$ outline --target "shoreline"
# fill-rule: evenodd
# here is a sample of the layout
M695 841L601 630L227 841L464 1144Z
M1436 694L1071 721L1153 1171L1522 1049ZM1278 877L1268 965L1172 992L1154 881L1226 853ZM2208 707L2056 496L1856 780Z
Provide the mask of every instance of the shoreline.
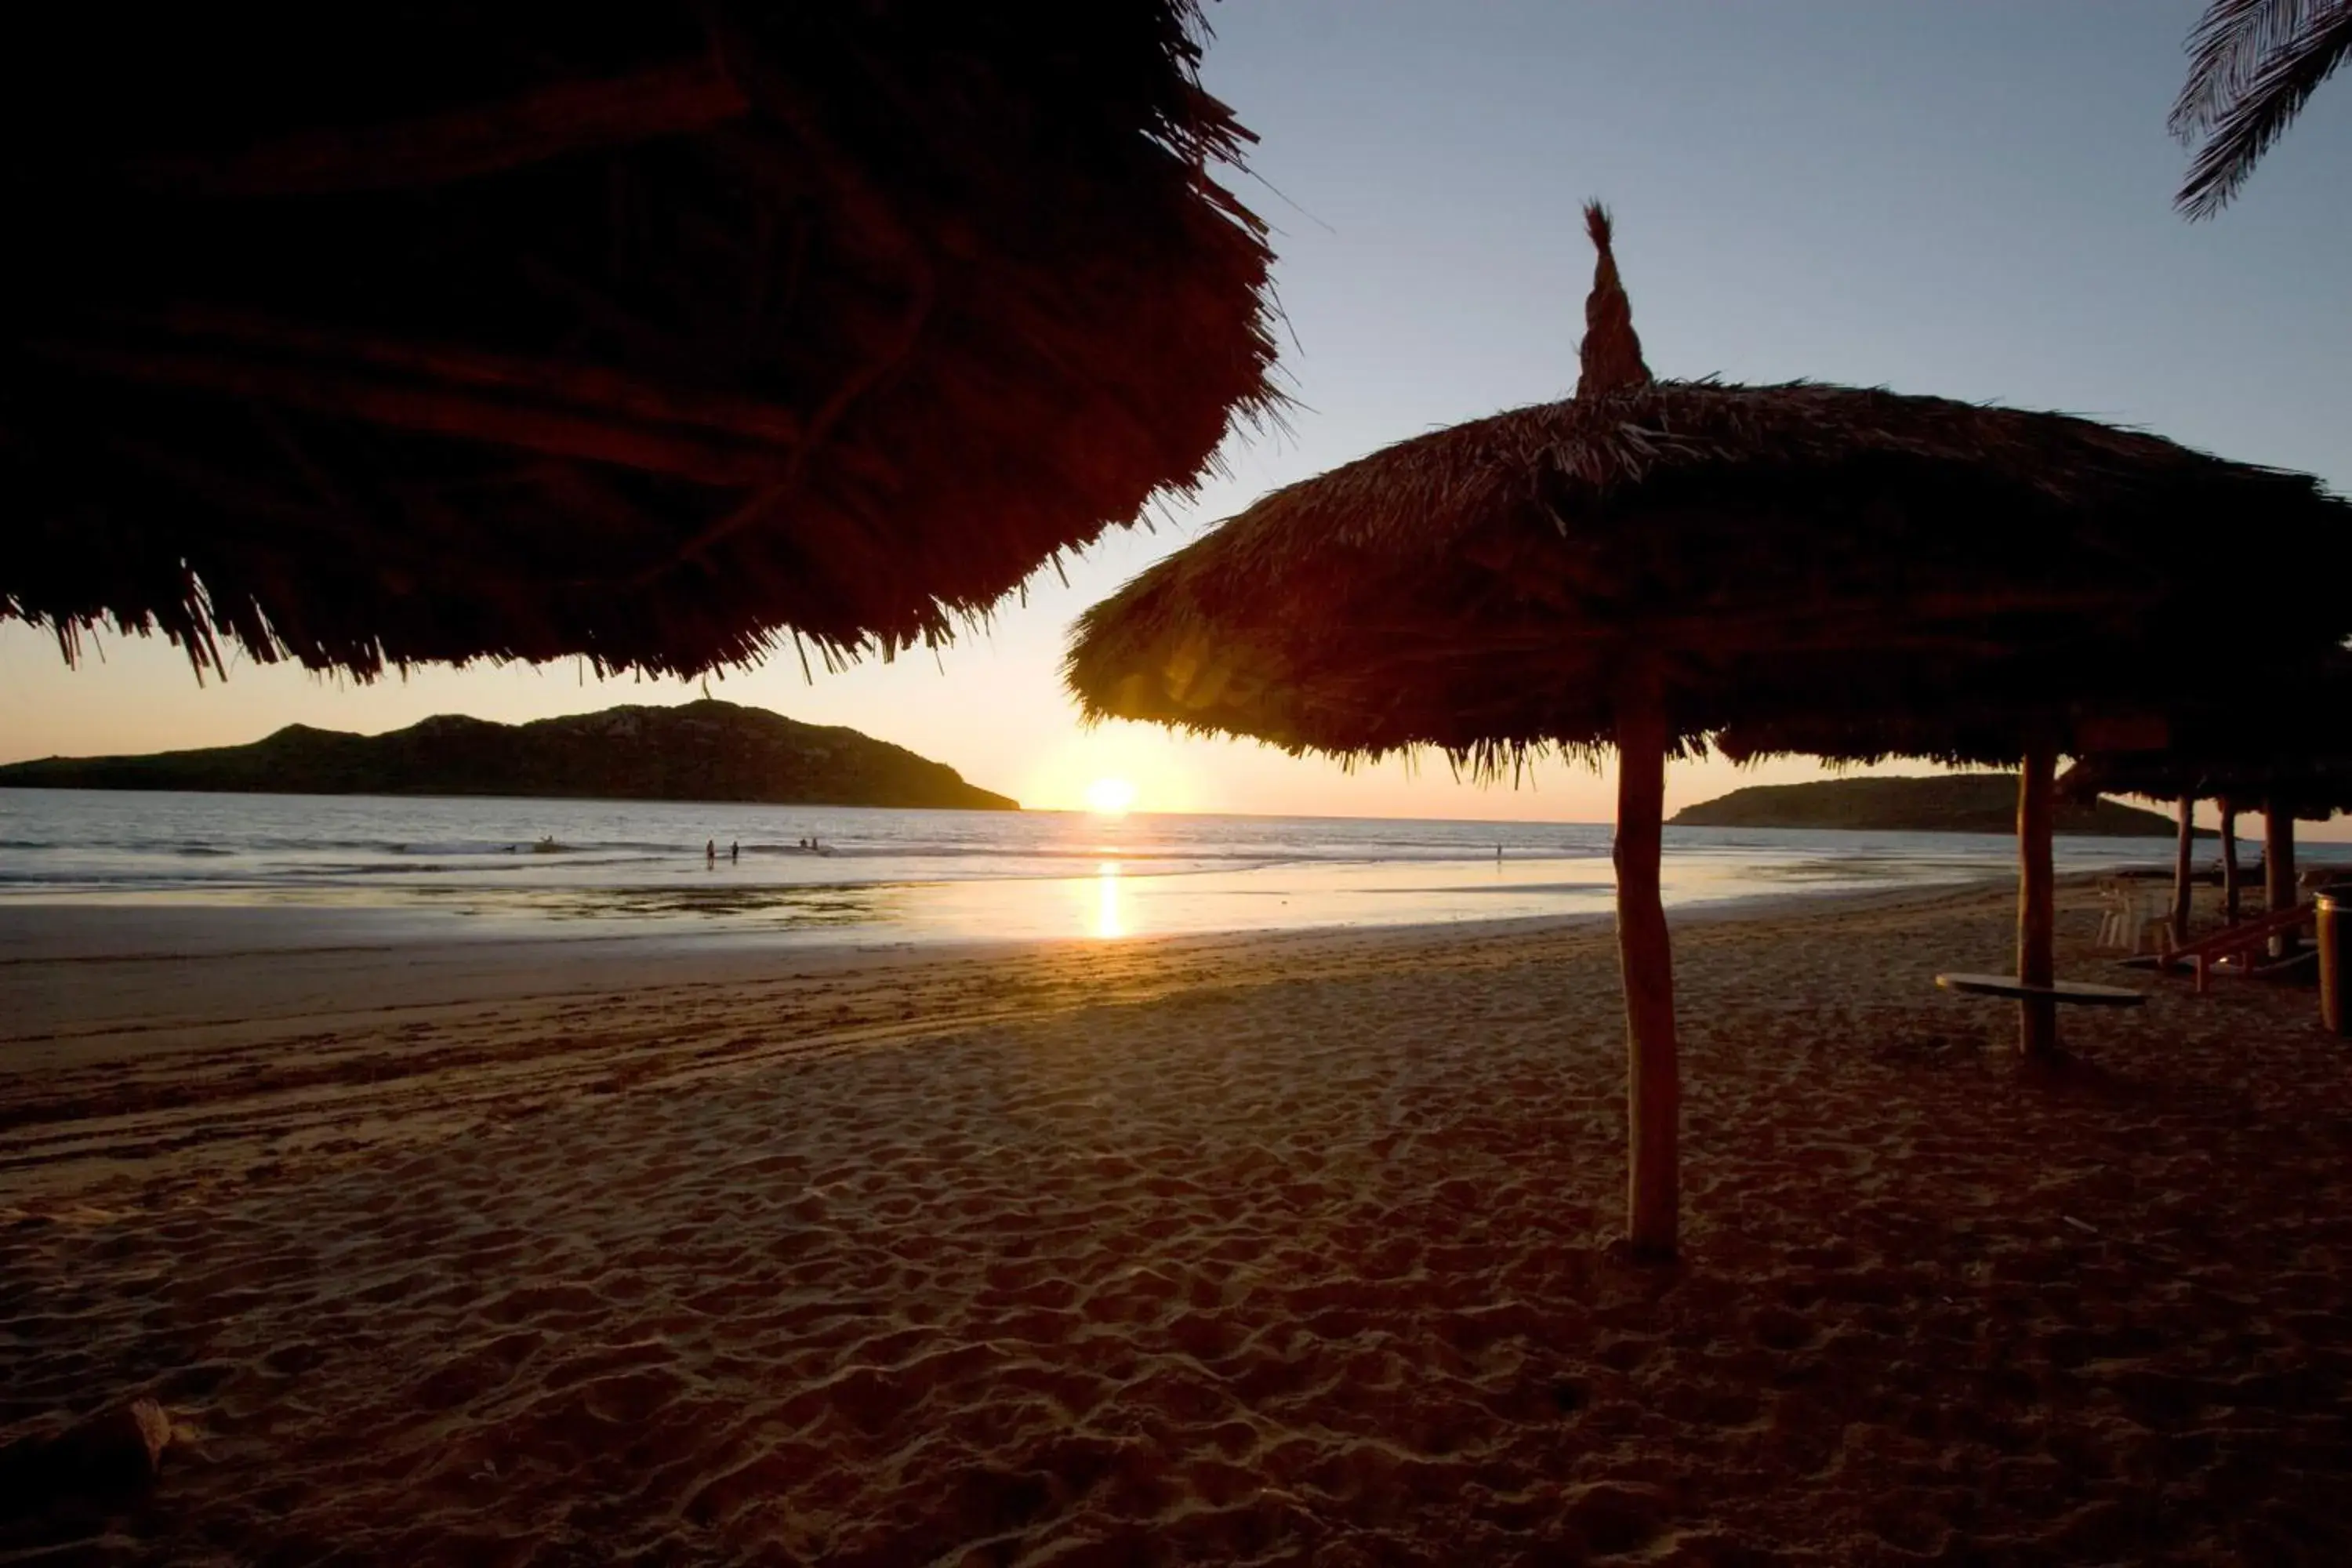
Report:
M888 969L1121 954L1139 962L1228 952L1318 951L1334 944L1416 949L1613 924L1612 909L1436 921L1373 921L1098 937L1078 935L979 938L899 935L883 929L834 938L675 926L668 930L604 931L511 923L481 932L450 928L464 917L416 918L412 911L358 908L292 909L244 905L187 909L142 904L37 903L0 901L0 1075L58 1059L26 1053L43 1043L159 1031L199 1031L270 1023L616 993L637 988L782 983ZM1876 889L1754 893L1684 903L1669 910L1673 926L1780 919L1808 909L1901 906L1993 884L1987 877ZM2089 875L2061 879L2061 888L2086 885Z

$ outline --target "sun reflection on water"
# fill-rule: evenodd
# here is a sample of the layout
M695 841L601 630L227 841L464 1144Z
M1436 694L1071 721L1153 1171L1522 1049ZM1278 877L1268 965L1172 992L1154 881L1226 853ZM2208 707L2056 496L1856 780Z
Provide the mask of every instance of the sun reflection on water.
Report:
M1096 880L1096 900L1090 934L1097 939L1108 940L1118 939L1129 934L1120 906L1120 868L1117 862L1104 862L1099 865Z

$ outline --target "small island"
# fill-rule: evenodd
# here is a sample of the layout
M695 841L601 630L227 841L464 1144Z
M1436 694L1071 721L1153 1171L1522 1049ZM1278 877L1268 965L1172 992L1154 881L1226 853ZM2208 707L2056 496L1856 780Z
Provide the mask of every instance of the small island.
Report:
M744 802L767 804L1018 810L1017 801L966 783L953 768L845 727L808 725L761 709L706 699L677 707L620 706L595 713L509 725L457 715L434 716L400 731L370 737L292 724L247 745L127 756L46 759L0 766L0 786L346 795L509 796Z
M2018 777L2009 773L1965 773L1942 775L1843 778L1780 785L1751 785L1683 809L1669 819L1668 826L2014 834L2016 826ZM2178 825L2168 816L2102 798L2087 804L2061 801L2055 807L2053 830L2061 835L2173 837ZM2196 837L2210 839L2212 832L2200 829Z

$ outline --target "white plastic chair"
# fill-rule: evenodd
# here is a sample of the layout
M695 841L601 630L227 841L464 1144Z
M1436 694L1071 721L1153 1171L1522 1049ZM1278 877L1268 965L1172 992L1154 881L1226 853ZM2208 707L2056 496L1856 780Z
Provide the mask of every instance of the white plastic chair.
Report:
M2151 928L2168 931L2169 896L2166 889L2137 881L2126 880L2110 884L2104 889L2107 900L2098 939L2101 948L2124 949L2134 954L2160 950L2163 938L2161 934L2151 940Z

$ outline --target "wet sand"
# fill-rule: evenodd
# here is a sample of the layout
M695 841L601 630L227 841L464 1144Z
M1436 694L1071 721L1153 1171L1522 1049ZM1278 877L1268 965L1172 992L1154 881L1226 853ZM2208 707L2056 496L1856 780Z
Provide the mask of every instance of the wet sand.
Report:
M2146 1009L2066 1016L2074 1065L2053 1077L2020 1070L2009 1008L1934 992L1932 972L2005 965L2014 897L2006 889L1816 901L1761 918L1676 920L1685 1083L1685 1263L1664 1271L1619 1262L1623 1056L1611 933L1591 923L778 959L610 952L551 982L516 949L403 970L382 951L298 961L255 947L184 959L0 964L0 1433L150 1393L194 1436L148 1498L111 1516L60 1509L0 1524L0 1560L189 1563L1482 1563L2341 1562L2352 1558L2352 1053L2319 1030L2309 991L2150 981ZM2080 889L2061 901L2061 970L2106 979Z

